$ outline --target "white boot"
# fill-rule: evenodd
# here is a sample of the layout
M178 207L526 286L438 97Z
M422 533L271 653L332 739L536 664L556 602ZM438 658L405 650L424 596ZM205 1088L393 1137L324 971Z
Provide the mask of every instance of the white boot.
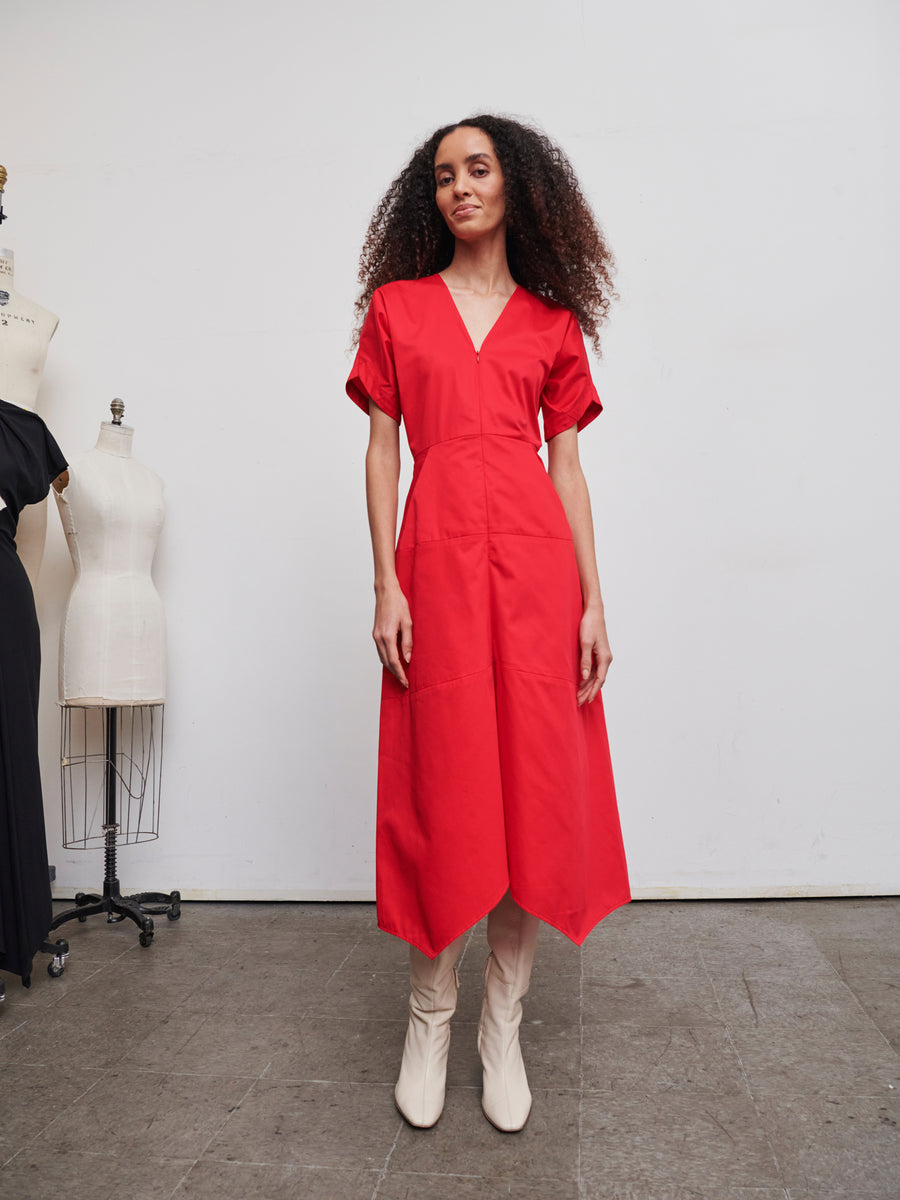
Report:
M464 945L464 934L450 944L433 961L415 947L410 946L410 969L411 991L409 1005L409 1022L399 1077L395 1090L395 1101L404 1118L413 1126L427 1128L433 1126L441 1115L444 1104L447 1062L450 1038L450 1020L456 1007L458 986L458 978L455 966Z
M502 1132L516 1132L524 1126L530 1113L532 1100L519 1043L518 1032L522 1016L521 999L528 990L539 924L538 918L521 910L508 892L488 917L487 936L491 951L485 967L485 991L478 1031L478 1048L483 1067L483 1085L482 1108L489 1121Z

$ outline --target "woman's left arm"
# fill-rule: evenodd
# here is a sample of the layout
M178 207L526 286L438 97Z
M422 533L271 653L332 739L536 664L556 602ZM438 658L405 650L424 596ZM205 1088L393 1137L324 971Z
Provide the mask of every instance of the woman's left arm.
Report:
M583 600L583 614L579 629L581 682L577 694L578 706L594 701L605 681L612 658L607 634L595 552L593 525L589 493L579 459L577 428L575 424L548 441L548 469L551 480L564 508L572 534Z

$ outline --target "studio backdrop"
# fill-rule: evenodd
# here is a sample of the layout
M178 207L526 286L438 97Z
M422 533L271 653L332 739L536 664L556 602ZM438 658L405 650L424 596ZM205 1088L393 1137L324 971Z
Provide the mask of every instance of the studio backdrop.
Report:
M373 896L376 741L380 669L370 636L374 600L362 470L368 423L344 396L358 251L374 204L415 147L437 125L486 110L538 121L569 153L618 258L620 294L594 374L606 411L581 439L615 661L604 694L626 843L636 896L851 894L898 891L896 685L898 418L895 341L898 303L897 5L771 0L755 4L613 0L488 0L467 16L412 0L307 5L165 0L150 6L111 0L0 2L4 95L0 158L10 173L1 243L15 249L17 289L59 315L38 408L69 456L91 447L113 396L124 398L136 457L165 479L167 515L154 573L168 619L169 663L160 841L124 849L119 866L127 887L179 887L186 898L367 898ZM43 635L42 758L50 849L60 895L99 881L98 855L60 847L57 639L73 569L53 510L37 598Z

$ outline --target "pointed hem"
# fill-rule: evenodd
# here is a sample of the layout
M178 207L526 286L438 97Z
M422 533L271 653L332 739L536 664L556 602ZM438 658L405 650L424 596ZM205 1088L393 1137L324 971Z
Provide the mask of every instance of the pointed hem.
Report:
M610 903L599 910L599 915L591 917L587 928L581 933L574 933L560 922L544 915L533 906L521 903L511 886L507 885L497 899L456 932L449 937L434 951L427 949L422 939L399 932L398 928L393 928L379 918L376 924L381 931L396 937L417 949L432 961L448 946L459 937L465 934L487 916L501 901L508 891L512 892L512 898L521 909L561 933L576 945L580 947L591 933L609 914L632 901L630 890L626 891L625 896Z

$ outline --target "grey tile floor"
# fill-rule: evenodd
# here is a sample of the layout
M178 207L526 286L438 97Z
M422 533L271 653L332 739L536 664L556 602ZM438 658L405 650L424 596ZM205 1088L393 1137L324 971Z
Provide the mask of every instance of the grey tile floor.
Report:
M373 906L357 904L185 904L180 923L159 922L154 945L141 949L132 925L107 925L100 917L66 926L72 952L62 979L48 979L42 961L30 992L6 975L7 999L0 1009L0 1196L12 1200L496 1200L898 1200L900 1190L900 899L745 902L642 902L610 915L580 950L543 926L522 1035L534 1097L533 1117L519 1135L499 1134L481 1117L475 1032L485 940L483 924L472 932L462 960L460 1006L453 1026L447 1106L439 1125L425 1133L404 1125L391 1098L405 1029L406 946L375 930Z

